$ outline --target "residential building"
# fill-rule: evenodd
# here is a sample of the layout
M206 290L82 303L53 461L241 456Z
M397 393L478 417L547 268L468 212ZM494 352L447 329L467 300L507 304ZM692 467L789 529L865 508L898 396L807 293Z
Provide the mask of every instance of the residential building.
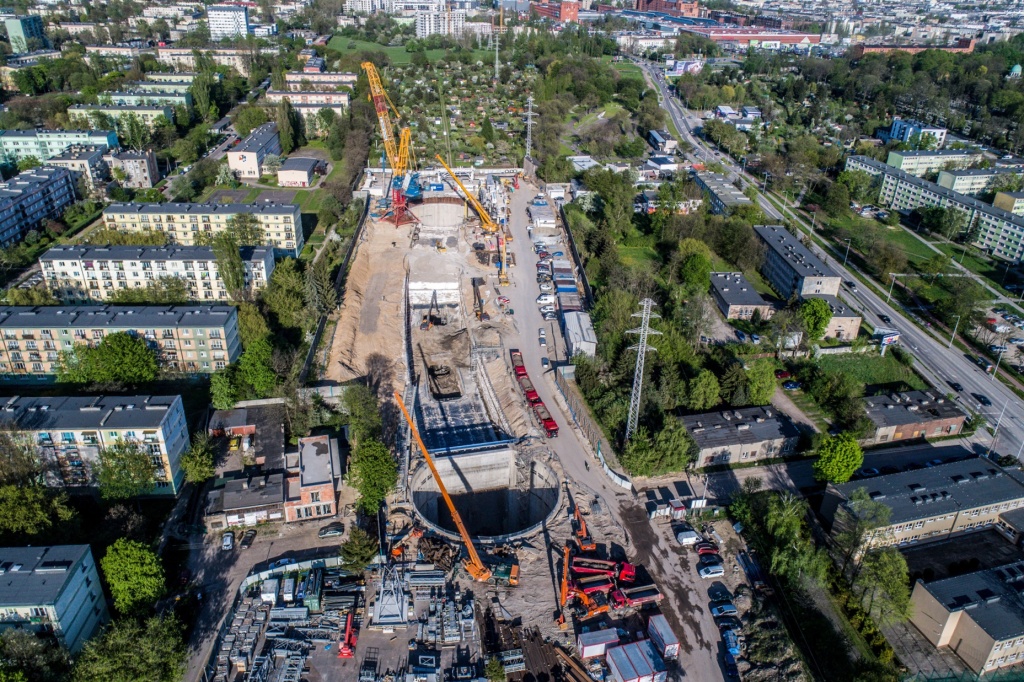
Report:
M314 56L306 60L302 68L303 73L310 73L314 74L318 73L322 73L326 71L326 62L324 58L318 56Z
M927 124L913 119L906 119L896 118L887 130L879 137L885 142L893 140L909 144L916 135L919 144L924 144L929 137L933 140L937 149L942 149L945 145L948 130L944 127Z
M207 18L211 41L219 41L225 38L233 38L245 36L249 33L249 27L248 8L243 5L209 5L207 9Z
M157 82L173 84L178 83L186 83L191 84L198 74L197 72L150 72L145 74L148 82ZM222 80L222 74L215 72L209 75L218 81Z
M695 24L693 25L680 25L678 30L703 36L717 44L727 51L740 50L756 47L765 50L798 49L809 50L812 46L820 43L821 35L794 31L776 30L749 27L731 28L712 25Z
M1024 215L1024 192L1016 191L1018 192L996 192L992 204L996 207L1018 216Z
M729 214L738 207L752 205L751 200L723 175L705 171L695 173L694 177L697 184L707 197L713 214Z
M958 193L969 195L976 195L987 191L995 184L1005 178L1020 175L1020 171L1016 169L1000 168L993 167L985 169L969 169L950 171L940 170L936 182L939 186L944 187Z
M281 156L281 147L276 123L270 122L256 128L238 145L227 152L228 166L236 175L240 179L258 180L264 173L263 162L269 156Z
M296 72L286 72L285 77L286 90L295 91L336 90L341 87L354 87L357 79L357 74L346 72L320 72L316 73Z
M151 149L140 152L132 151L122 151L110 153L103 157L112 174L122 187L133 188L151 188L161 179L155 154Z
M102 396L45 397L0 397L0 419L21 440L33 446L44 472L44 483L51 487L83 488L95 486L95 468L101 450L120 442L136 443L149 455L155 474L154 495L177 495L184 482L184 474L180 467L180 458L189 446L189 434L181 396Z
M233 527L252 526L262 523L282 520L284 516L284 495L285 485L283 472L251 475L225 481L222 486L216 486L208 493L204 515L204 521L208 532L214 532Z
M900 393L884 394L863 399L867 417L875 427L874 434L863 440L870 444L883 443L919 438L942 437L960 434L967 416L955 401L948 400L940 394L923 391L908 391Z
M674 213L684 215L699 211L704 202L703 195L693 199L687 199L683 198L676 202L674 207L662 202L659 191L655 190L644 190L639 196L635 206L636 212L644 212L651 214L663 207L668 210L672 210ZM576 196L583 192L590 192L587 190L578 190L573 194Z
M541 17L545 17L561 23L579 23L579 4L578 0L563 0L558 3L531 3L531 10Z
M249 77L252 60L252 51L232 48L214 48L216 49L203 50L202 54L209 56L216 64L235 69L240 75ZM158 61L165 64L190 72L196 70L195 57L196 50L190 48L158 47L156 51ZM260 48L260 53L277 54L277 47ZM149 74L150 79L153 74Z
M173 4L171 5L165 5L149 6L142 9L142 16L147 19L156 19L160 18L169 19L179 19L188 17L197 18L200 16L196 5Z
M307 134L312 134L320 130L322 118L317 118L321 111L329 109L338 117L344 116L347 105L339 104L330 105L324 104L296 103L292 102L292 109L299 115L307 129Z
M303 104L314 104L323 107L330 107L339 110L344 107L348 107L350 103L350 93L342 91L305 91L283 90L268 90L265 95L268 102L278 103L286 99L294 105Z
M667 130L662 129L660 130L650 130L648 134L648 142L658 154L672 154L678 147L678 143Z
M314 181L314 172L320 163L317 159L309 158L300 158L290 157L282 165L277 174L278 185L282 187L310 187Z
M144 90L136 92L119 92L115 91L100 93L97 99L102 103L123 106L167 105L172 107L183 106L192 107L192 95L186 88L185 92L162 90L156 91Z
M811 295L837 296L842 282L841 277L829 268L796 237L781 226L755 225L754 230L756 235L767 248L760 272L780 297L785 300L796 298L801 299Z
M920 579L915 582L911 598L911 622L932 645L953 651L978 676L1024 662L1024 562L1017 562L925 583Z
M855 491L863 487L872 500L883 504L891 510L889 524L876 529L866 538L863 549L892 545L901 545L951 537L955 534L992 527L1004 512L1024 506L1024 485L1012 471L1005 471L988 459L973 457L971 452L960 446L934 448L935 459L943 459L950 456L967 458L922 469L908 471L840 484L828 484L820 512L834 536L844 530L856 508L849 503Z
M741 272L711 272L711 293L719 308L726 319L751 320L756 310L760 315L762 320L768 320L774 313L774 307L764 300Z
M930 44L919 44L915 45L903 44L871 44L861 43L855 44L852 48L851 54L854 59L860 59L866 54L878 53L903 52L914 54L927 50L937 50L952 53L972 53L977 42L973 39L957 39L952 46L946 46Z
M675 158L668 156L655 155L648 158L644 165L644 169L649 169L657 171L660 176L668 177L674 175L678 170L679 164Z
M851 309L836 296L827 294L807 294L802 298L807 299L817 298L823 300L828 304L832 314L828 324L823 334L823 338L831 338L850 341L857 337L862 321L862 317Z
M104 159L107 147L83 146L73 146L48 160L46 165L68 169L77 187L78 180L83 179L90 189L94 192L102 192L110 177L109 168Z
M783 457L794 453L801 433L790 420L771 406L723 410L687 416L679 418L696 443L698 452L696 466L752 462L757 460Z
M59 367L59 353L83 344L94 346L109 334L124 332L144 339L157 353L158 359L166 370L192 374L213 372L236 360L240 354L236 307L228 305L136 306L132 305L59 305L55 306L0 306L0 331L3 335L4 348L0 350L0 374L10 377L54 375Z
M285 521L289 522L332 517L337 515L336 492L337 486L342 477L337 440L326 435L299 438L298 447L298 472L287 477L284 503Z
M462 36L464 30L467 12L463 10L446 11L442 8L428 10L424 10L416 12L416 38L425 38L432 35Z
M134 114L148 127L152 129L157 119L161 118L171 122L175 121L173 107L168 105L126 105L104 104L77 104L69 106L68 113L70 118L77 125L85 125L94 128L109 126L111 122L115 122L123 115Z
M0 583L0 612L4 613L3 624L5 628L13 627L41 634L50 634L72 654L78 653L86 642L110 619L96 562L88 545L61 545L55 546L0 547L0 567L3 571L3 579Z
M107 45L85 46L86 56L95 55L119 60L123 62L139 58L144 51L142 47L138 45L125 45Z
M276 255L298 256L304 244L300 208L295 204L258 203L254 204L138 203L112 203L104 209L103 218L107 228L129 232L158 231L166 234L171 245L195 246L195 238L200 232L216 234L227 228L231 220L238 214L252 214L257 220L265 232L265 245L274 247Z
M37 130L7 130L0 133L0 152L5 162L15 164L19 161L31 157L43 162L62 153L73 146L90 146L116 149L119 145L116 133L112 130Z
M9 42L14 53L24 53L43 48L50 47L45 35L41 17L28 15L6 18L4 22Z
M701 16L699 2L687 2L679 0L637 0L636 5L636 10L643 12L656 12L668 14L672 16L696 18Z
M75 200L75 184L70 172L62 168L44 166L22 172L5 182L0 182L0 245L6 246L18 241L29 231L40 227L44 220L58 218Z
M168 276L184 280L188 286L191 300L199 302L225 302L232 298L220 274L212 246L179 246L157 247L68 245L52 247L38 259L46 288L59 300L68 303L108 301L116 292L126 289L143 288ZM268 247L242 247L240 253L245 270L245 284L248 291L258 291L266 286L275 266L273 249Z
M864 156L852 156L847 158L846 169L862 170L881 179L878 204L891 209L909 211L922 206L936 206L958 210L964 214L964 232L975 234L974 245L997 257L1018 262L1024 255L1024 216L1019 216L971 197L958 193Z
M981 161L982 155L980 151L972 149L941 149L939 150L890 151L887 160L887 164L917 177L943 170L963 169Z

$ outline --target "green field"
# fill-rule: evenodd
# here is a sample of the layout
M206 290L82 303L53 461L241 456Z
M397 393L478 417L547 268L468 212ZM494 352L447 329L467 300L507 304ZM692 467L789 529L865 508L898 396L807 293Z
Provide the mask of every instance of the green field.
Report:
M406 51L405 46L386 46L366 41L351 39L336 34L328 43L328 48L346 54L363 51L377 51L385 53L393 65L411 64L412 53ZM492 63L494 58L493 52L485 50L473 50L474 56L485 63ZM444 57L446 49L433 49L425 51L427 57L430 62L434 62Z
M919 239L901 228L889 228L874 220L864 218L849 212L842 216L828 220L829 227L843 231L853 239L853 249L865 255L875 239L882 239L899 247L904 253L912 266L932 258L936 253ZM839 241L840 248L845 249L845 241ZM845 235L837 235L837 240L840 236L845 239Z
M928 386L911 368L901 364L890 352L885 357L869 352L861 354L829 355L818 358L817 365L826 371L843 373L851 376L864 385L867 394L895 388L897 384L904 384L915 390L926 390Z
M617 250L623 264L631 268L640 269L649 269L655 272L660 268L660 259L655 249L648 247L625 247L619 246Z

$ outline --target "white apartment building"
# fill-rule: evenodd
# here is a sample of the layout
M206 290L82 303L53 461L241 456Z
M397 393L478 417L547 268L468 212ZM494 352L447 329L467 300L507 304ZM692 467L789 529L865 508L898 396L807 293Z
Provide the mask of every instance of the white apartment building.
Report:
M281 156L281 147L276 123L270 122L256 128L238 145L227 152L228 165L238 178L244 180L258 180L263 174L263 162L269 156Z
M232 38L244 36L249 33L249 25L248 10L245 6L225 5L212 5L207 8L207 17L211 40L216 41L226 38Z
M255 204L143 203L112 203L105 208L103 214L104 223L107 228L126 232L155 231L164 233L172 245L196 246L196 238L201 233L212 235L227 229L235 216L241 214L252 214L264 230L266 246L273 246L277 255L298 256L304 244L300 207L296 204L259 203Z
M465 30L466 11L462 10L444 11L446 10L419 10L416 15L416 38L424 38L435 34L455 36L461 36Z
M297 71L298 72L286 72L285 77L286 89L292 91L318 91L322 90L333 91L343 87L354 87L357 80L357 75L349 72L325 72L313 73Z
M44 482L51 487L83 488L95 486L95 467L100 450L121 441L137 442L151 458L156 480L153 495L176 495L184 482L184 474L180 467L180 458L189 446L190 440L181 396L142 396L0 397L0 420L19 435L22 441L34 447L44 470Z
M187 283L193 302L226 302L232 298L220 275L212 247L206 246L143 247L131 246L54 246L39 258L45 285L54 297L66 303L105 302L116 292L125 289L143 288L165 277L176 277ZM245 270L245 285L250 292L264 289L273 272L275 264L272 247L242 247L240 251Z

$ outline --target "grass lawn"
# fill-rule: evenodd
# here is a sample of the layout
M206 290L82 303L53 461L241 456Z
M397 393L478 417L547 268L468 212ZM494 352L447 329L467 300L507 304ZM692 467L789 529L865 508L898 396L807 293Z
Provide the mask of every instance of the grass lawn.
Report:
M828 219L828 224L832 227L844 230L853 238L853 248L863 254L866 253L874 239L882 239L898 246L906 255L910 264L915 265L931 258L936 254L931 248L913 235L900 228L889 228L872 219L866 219L849 212L841 217ZM838 245L845 249L845 241L836 241Z
M785 393L802 412L817 426L820 431L827 432L830 423L827 417L821 409L810 396L802 390L786 391Z
M816 363L826 371L843 373L851 376L865 385L866 394L870 394L893 389L898 384L904 384L915 390L926 390L928 386L911 368L902 364L890 353L884 356L872 353L862 353L860 354L830 355L819 358Z
M631 268L644 269L648 268L657 271L660 267L660 259L655 249L648 247L626 247L618 246L618 253L623 264Z
M339 35L332 37L328 44L329 48L344 54L362 51L379 51L385 53L393 65L411 64L412 53L406 51L405 46L386 46L366 41L350 39ZM446 50L441 49L426 50L426 56L430 62L435 62L444 57ZM493 63L493 52L485 50L473 50L475 58L489 64L488 57Z
M1012 298L1016 295L1001 288L1006 273L1005 283L1010 284L1018 280L1011 265L1010 272L1006 274L1007 263L987 258L972 247L967 247L965 252L965 246L943 242L934 245L969 270L985 278L999 291Z

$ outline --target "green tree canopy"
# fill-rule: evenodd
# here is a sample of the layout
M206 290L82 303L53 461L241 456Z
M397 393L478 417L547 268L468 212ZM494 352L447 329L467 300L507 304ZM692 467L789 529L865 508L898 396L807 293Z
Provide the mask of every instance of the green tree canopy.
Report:
M88 641L76 660L72 677L73 682L179 682L184 673L187 654L181 624L172 616L152 617L141 623L133 619L115 620L103 634Z
M122 500L149 493L155 486L154 463L149 454L144 451L138 442L119 440L112 445L100 450L95 468L96 477L101 496L108 500Z
M355 450L350 475L353 484L360 494L359 507L365 514L376 514L387 495L397 484L397 464L394 457L385 444L374 438L368 438L359 442Z
M257 397L264 398L272 394L277 385L277 377L271 366L273 348L267 337L251 343L238 360L238 378L252 388Z
M74 519L76 515L74 508L70 507L65 494L36 484L29 485L0 485L0 534L9 539L23 540L46 533L57 527Z
M215 409L222 410L231 409L238 400L238 392L234 377L237 367L233 366L229 366L224 369L217 372L211 377L210 384L211 403Z
M188 482L195 483L202 483L215 475L215 460L214 451L208 435L203 431L193 436L191 446L181 457L179 464Z
M774 375L775 367L774 363L767 359L759 359L749 365L747 371L747 383L746 387L748 400L753 405L768 405L776 389L776 383Z
M101 562L101 566L113 599L115 608L121 613L127 615L136 615L151 610L155 603L165 594L166 588L164 571L160 557L146 545L140 542L121 538L109 547Z
M827 329L833 314L828 302L819 298L809 298L801 304L799 311L805 329L810 340L815 341L821 339Z
M720 403L720 387L718 379L712 370L702 370L699 374L687 383L686 405L692 410L699 412L710 410Z
M852 434L844 432L834 436L825 436L818 450L818 457L813 466L816 480L834 483L844 483L849 481L855 471L862 466L864 457L862 449Z
M155 350L149 348L145 340L125 332L116 332L105 336L97 346L78 345L73 350L62 353L57 377L59 381L70 383L88 383L137 385L154 381L158 374L158 364Z
M339 555L341 559L341 568L353 575L362 573L378 554L379 550L379 545L376 539L358 526L353 526L350 531L348 539L342 543L339 549Z
M823 204L823 208L830 216L835 217L841 216L849 210L850 200L850 193L846 185L841 182L834 182L830 187L826 194Z

